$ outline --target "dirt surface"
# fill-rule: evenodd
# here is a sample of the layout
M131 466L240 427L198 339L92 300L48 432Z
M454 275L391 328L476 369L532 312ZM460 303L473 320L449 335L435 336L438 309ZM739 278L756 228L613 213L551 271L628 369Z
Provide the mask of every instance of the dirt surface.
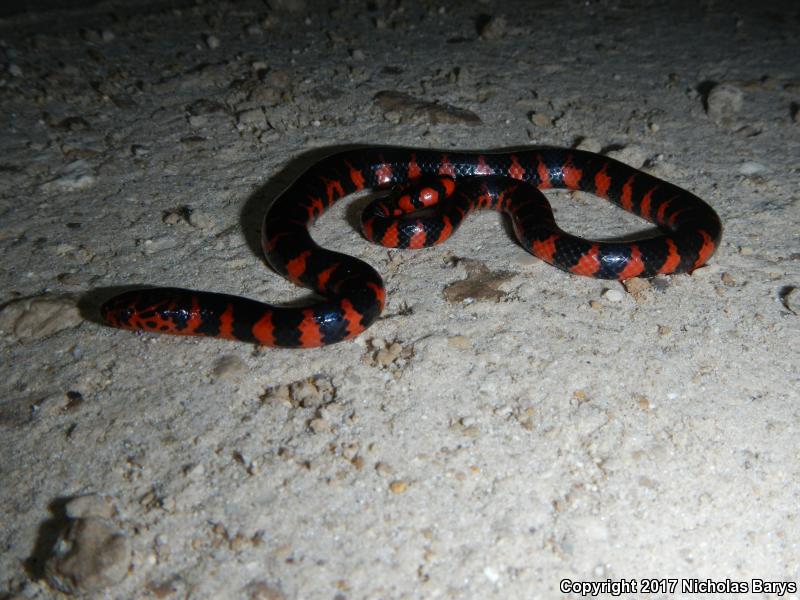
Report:
M0 20L0 331L0 597L52 598L60 588L110 598L360 599L365 598L549 598L558 596L561 580L614 582L649 577L741 582L800 581L799 327L800 137L799 8L795 2L355 2L335 8L286 0L273 2L104 2L91 6L12 13ZM365 242L355 226L362 199L336 205L312 230L318 243L369 261L384 276L389 294L384 316L360 338L333 347L301 351L262 349L220 340L133 334L98 324L96 306L114 286L145 283L229 292L274 302L302 298L306 293L267 270L258 249L259 222L270 199L319 157L355 143L449 149L495 149L543 144L602 151L692 191L715 207L726 226L721 246L708 265L694 273L620 284L565 274L524 253L496 213L476 214L446 245L419 251L391 251ZM587 194L550 193L560 224L577 234L603 237L641 230L643 222Z

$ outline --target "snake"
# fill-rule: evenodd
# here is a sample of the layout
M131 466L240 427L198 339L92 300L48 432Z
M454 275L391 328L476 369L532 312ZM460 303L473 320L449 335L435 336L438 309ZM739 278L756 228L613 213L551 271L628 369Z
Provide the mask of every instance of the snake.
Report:
M268 264L281 276L316 293L306 304L275 305L235 295L170 287L131 289L106 300L99 312L106 325L129 330L222 338L272 347L306 348L324 346L356 337L378 319L387 300L383 280L375 269L360 259L321 247L310 237L309 226L337 201L362 189L376 190L377 196L361 213L361 228L365 238L386 247L416 249L439 244L451 236L470 213L487 208L507 214L519 244L534 256L568 273L587 277L618 280L694 271L707 262L719 245L723 227L715 210L694 194L613 158L583 150L552 147L530 147L517 152L453 152L387 147L374 147L336 152L316 162L272 201L263 218L260 241ZM559 188L591 193L654 224L655 228L636 239L588 240L563 231L556 223L553 211L542 190Z

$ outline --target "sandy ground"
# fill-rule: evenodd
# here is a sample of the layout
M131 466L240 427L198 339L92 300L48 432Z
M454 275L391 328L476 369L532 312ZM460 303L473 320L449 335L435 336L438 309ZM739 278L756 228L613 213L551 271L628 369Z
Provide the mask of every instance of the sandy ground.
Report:
M800 171L800 8L793 2L468 2L363 1L335 8L296 2L105 2L80 8L9 14L0 21L0 206L2 363L0 369L0 598L58 598L54 585L109 598L359 599L364 598L549 598L559 596L561 581L640 581L650 577L719 582L800 581L799 293ZM384 317L356 341L307 352L264 349L218 340L133 334L99 325L95 309L110 287L130 284L179 285L283 302L306 294L266 269L257 246L260 220L268 201L319 156L351 143L485 150L544 144L604 151L691 190L714 206L726 226L721 246L706 269L627 286L563 274L523 252L496 213L475 215L446 245L421 251L390 251L365 242L356 228L359 200L337 204L312 230L317 242L368 261L384 274L389 295ZM642 229L642 221L586 194L552 193L559 223L575 233L603 237ZM389 90L435 106L386 101Z

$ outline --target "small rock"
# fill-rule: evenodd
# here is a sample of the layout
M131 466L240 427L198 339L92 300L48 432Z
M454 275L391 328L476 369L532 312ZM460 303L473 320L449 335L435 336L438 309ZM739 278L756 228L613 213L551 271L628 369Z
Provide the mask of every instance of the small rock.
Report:
M191 207L184 205L169 209L162 212L162 222L169 225L175 225L182 222L189 223L191 218L192 212Z
M500 575L496 569L491 566L486 566L483 571L485 577L493 584L498 582L500 578Z
M297 407L318 409L333 403L336 393L336 389L330 379L323 376L297 381L287 385L280 385L267 388L260 397L263 402L278 402L290 407Z
M782 305L793 314L797 315L800 311L800 295L797 291L797 287L789 285L783 286L778 290L778 298Z
M602 145L600 141L594 138L588 137L583 137L579 142L576 147L576 149L582 150L595 153L599 153L602 149Z
M637 404L640 409L645 411L650 409L651 404L648 397L643 394L634 393L633 397Z
M603 297L607 300L611 302L617 303L623 301L623 296L622 292L616 289L608 289L603 292Z
M246 600L286 600L286 597L279 587L270 584L261 580L254 580L247 585L244 590L246 595Z
M375 356L375 359L379 366L386 367L392 363L401 355L403 348L401 344L394 342L386 347L379 349Z
M166 235L155 238L147 239L142 242L137 241L137 245L141 245L145 254L154 254L166 250L172 249L178 245L178 241L175 237Z
M403 121L418 122L434 124L455 124L476 125L481 123L480 117L471 111L443 103L423 101L403 92L385 90L377 93L374 97L376 104L382 109L389 120L388 113L396 113L400 115L398 120Z
M215 361L212 371L213 376L218 379L232 379L244 374L248 371L247 365L242 359L235 355L224 355Z
M201 98L185 106L185 109L188 114L192 116L200 116L218 113L223 113L228 112L226 106L219 102L205 98Z
M639 170L644 164L647 157L643 149L635 145L625 146L625 147L607 152L606 155L611 158L618 160Z
M448 338L448 345L454 348L464 350L469 350L472 346L472 341L468 337L461 335L455 335Z
M218 37L212 34L204 36L204 41L206 45L209 49L217 49L220 45L220 41Z
M90 279L88 276L82 273L72 272L66 272L58 274L57 278L58 282L67 287L76 287L87 286Z
M651 287L650 283L647 279L636 277L632 278L622 282L622 283L628 293L633 297L635 301L640 302L644 299L646 293Z
M8 65L7 70L10 75L14 77L22 77L23 73L21 68L16 63L12 63Z
M107 519L92 517L72 520L68 527L59 537L53 549L53 554L45 563L45 575L50 585L66 593L73 594L82 594L101 590L118 583L124 579L128 572L131 561L132 550L130 540L125 533L115 528L112 522Z
M382 477L387 477L391 476L394 472L394 470L391 466L384 462L378 462L375 466L376 473Z
M41 190L48 193L62 191L66 192L83 190L93 186L96 182L96 178L88 164L83 160L76 160L66 166L62 171L62 175L52 180L41 185Z
M83 319L74 301L68 297L46 296L17 300L7 303L0 314L0 332L8 334L20 341L27 341L47 337L63 330L76 327L82 323Z
M183 147L187 149L192 149L203 145L207 140L201 136L194 135L181 138L180 142Z
M402 480L395 480L390 483L389 488L391 492L397 494L401 494L407 491L408 484Z
M98 494L88 494L70 499L65 506L65 511L68 517L72 519L77 519L90 517L111 518L114 512L114 505L111 497Z
M528 115L530 122L538 127L550 127L553 123L552 119L545 114L536 112L533 112Z
M751 161L748 161L740 165L739 169L739 173L746 176L750 176L763 173L768 170L766 166L760 163Z
M505 17L501 16L496 17L489 15L483 15L478 18L476 26L480 38L484 40L493 40L500 39L506 36L508 32L508 26Z
M261 109L250 109L238 113L237 118L237 126L239 130L263 130L268 128L266 117L264 113Z
M744 98L744 92L738 87L729 83L721 83L713 87L708 94L706 101L706 111L708 115L717 125L724 126L729 126L742 107Z
M314 418L309 422L309 426L314 433L323 433L331 430L331 426L329 422L323 418Z
M200 210L193 210L189 219L189 224L194 227L206 231L214 229L216 226L216 221L209 215L205 212Z

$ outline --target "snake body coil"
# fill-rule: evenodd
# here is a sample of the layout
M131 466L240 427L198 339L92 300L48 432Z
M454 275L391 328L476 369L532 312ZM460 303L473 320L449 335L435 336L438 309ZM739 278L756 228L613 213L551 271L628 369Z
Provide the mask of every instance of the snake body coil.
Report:
M385 293L382 279L371 266L353 257L321 248L309 237L308 226L338 200L360 189L398 187L392 196L374 201L362 214L362 230L367 238L388 247L421 248L445 241L472 210L493 209L509 214L518 242L535 256L567 272L590 277L621 280L694 270L706 262L718 246L723 226L712 208L687 191L610 158L583 151L551 148L499 153L456 153L390 148L371 148L337 153L318 162L293 183L270 207L263 222L262 243L269 264L284 277L321 295L323 300L304 307L281 307L231 295L172 288L153 288L126 292L110 299L100 310L107 324L125 329L226 338L277 347L313 347L331 344L360 334L375 321L384 307ZM660 227L661 234L647 239L621 242L589 241L564 232L556 225L551 207L540 190L551 188L580 190L600 196Z

